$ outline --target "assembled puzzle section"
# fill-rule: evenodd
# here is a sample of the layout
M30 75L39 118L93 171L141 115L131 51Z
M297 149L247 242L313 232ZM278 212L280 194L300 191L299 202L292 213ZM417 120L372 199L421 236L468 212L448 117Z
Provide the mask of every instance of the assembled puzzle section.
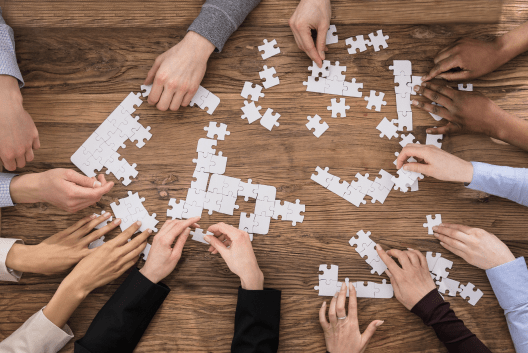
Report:
M156 220L156 214L149 215L149 214L145 207L143 206L144 198L140 198L138 193L132 193L132 191L128 191L128 197L119 199L119 205L115 202L110 204L115 217L121 219L120 227L122 231L124 231L137 221L141 221L141 225L138 231L142 232L150 228L153 232L157 232L156 224L160 222Z
M332 94L353 97L362 97L362 92L359 90L363 88L363 83L357 83L354 77L350 82L346 81L344 72L348 69L337 60L333 66L329 60L324 60L321 68L314 62L308 68L311 73L307 80L302 84L306 86L306 91L318 93Z
M397 113L399 118L392 120L392 123L397 124L397 131L403 131L404 126L408 132L413 130L411 102L411 95L416 94L412 88L416 85L421 85L421 77L417 76L412 76L412 63L408 60L394 60L393 65L388 68L393 71L394 79L394 83L398 84L395 88Z
M388 48L387 40L389 39L389 36L383 34L382 30L378 30L378 31L368 34L369 39L365 41L364 35L359 35L355 36L356 39L354 41L354 36L346 39L345 43L351 47L347 49L349 54L356 54L359 50L359 52L363 52L367 50L367 46L372 46L375 52L382 50L381 48L385 49Z
M146 128L138 122L139 116L133 118L131 114L142 104L141 93L134 94L132 91L121 103L105 120L71 157L71 162L79 168L87 177L92 177L96 176L96 171L101 171L103 167L107 168L106 174L112 173L119 180L123 179L122 183L126 186L130 184L133 178L137 177L138 173L136 169L136 164L129 164L125 158L118 160L121 156L116 150L127 147L124 143L126 140L137 141L136 146L141 149L145 144L144 140L150 140L152 136L150 132L150 126Z
M189 105L192 106L196 105L201 109L206 111L210 115L214 113L215 110L218 106L220 102L220 98L206 89L200 85L197 91L191 100Z
M356 248L355 249L362 258L367 256L366 261L372 268L371 273L374 274L375 272L381 275L387 270L387 266L385 264L381 259L378 254L376 250L376 243L370 239L371 232L366 233L362 230L356 232L357 238L353 237L349 240L349 244L353 247L355 244Z

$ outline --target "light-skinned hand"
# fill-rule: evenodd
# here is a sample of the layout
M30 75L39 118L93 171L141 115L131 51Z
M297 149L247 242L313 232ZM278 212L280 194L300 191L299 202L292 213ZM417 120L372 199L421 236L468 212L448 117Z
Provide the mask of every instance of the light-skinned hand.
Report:
M434 235L440 242L443 247L462 258L470 264L484 270L499 266L508 262L515 260L515 257L504 243L494 235L482 229L468 227L463 225L442 223L440 226L433 227Z
M158 109L164 111L168 109L174 111L178 110L180 106L185 106L189 105L201 82L205 74L209 57L216 47L205 38L190 30L179 43L164 53L157 57L144 82L145 85L153 84L151 91L148 97L148 104L155 104Z
M426 257L420 252L416 250L410 249L403 251L392 249L386 252L382 248L378 243L375 248L381 259L388 268L386 272L390 278L397 300L410 310L426 295L434 289L437 288L431 277L429 271ZM394 261L391 257L396 257L400 263L401 267Z
M510 59L507 59L501 55L501 39L497 38L491 41L484 41L468 38L464 38L443 49L439 52L434 59L435 65L428 75L423 77L421 81L427 81L436 78L448 80L468 80L477 78L493 71Z
M447 134L460 132L465 133L476 133L483 134L500 139L504 139L503 134L503 121L510 115L502 109L487 97L478 92L459 91L447 86L427 82L419 86L414 86L414 91L419 93L442 106L442 107L413 99L412 104L426 111L440 116L448 121L447 125L437 128L433 128L427 129L427 133L434 134Z
M348 311L348 316L345 308L347 287L345 283L343 283L339 292L335 294L330 303L330 307L328 313L329 321L327 321L326 314L326 301L323 302L319 312L319 320L324 332L327 351L333 353L364 353L368 344L378 327L382 325L384 321L380 320L375 320L371 322L365 331L361 334L358 321L356 291L354 286L350 285Z
M433 145L411 144L407 144L401 151L397 159L397 168L403 168L406 170L423 174L439 180L446 181L470 183L473 177L473 164L455 156ZM405 163L409 157L414 157L423 160L423 163Z
M100 174L97 179L88 177L68 169L53 169L41 173L27 174L15 177L11 180L10 190L11 196L14 203L27 203L46 202L70 213L74 213L92 205L99 201L103 195L109 192L115 184L112 182L107 182L103 174Z
M138 235L128 243L128 241L142 224L138 221L132 225L118 236L91 250L90 254L81 260L70 273L61 283L55 294L43 311L45 316L58 327L62 328L75 310L91 291L116 279L137 262L141 253L145 249L148 237L153 232L149 229Z
M322 62L325 58L325 51L327 51L326 42L326 37L330 24L331 13L332 13L330 0L301 0L295 11L289 21L289 25L291 28L296 42L299 48L305 52L319 67L322 67ZM317 38L315 44L310 30L317 30Z
M252 290L263 290L264 276L258 265L248 233L233 227L224 223L219 223L209 227L208 231L214 233L214 236L205 235L203 239L211 244L209 251L213 254L220 253L220 254L232 272L240 277L241 281L241 285L243 289Z
M200 221L200 217L195 217L187 220L167 220L159 232L154 237L148 257L140 272L153 283L157 283L167 276L173 271L180 259L186 241L190 233L190 227L196 228L200 226L196 222Z
M0 75L0 158L6 170L13 171L17 168L23 168L26 164L34 159L34 155L33 150L40 149L40 143L38 131L31 117L23 107L23 100L17 79L8 75Z
M108 212L100 216L94 215L82 219L69 228L50 237L36 245L29 245L14 243L6 258L6 266L18 271L44 274L48 275L63 272L69 269L94 251L94 249L89 249L88 245L117 227L121 223L121 219L117 219L98 230L92 231L94 227L111 217L111 213Z

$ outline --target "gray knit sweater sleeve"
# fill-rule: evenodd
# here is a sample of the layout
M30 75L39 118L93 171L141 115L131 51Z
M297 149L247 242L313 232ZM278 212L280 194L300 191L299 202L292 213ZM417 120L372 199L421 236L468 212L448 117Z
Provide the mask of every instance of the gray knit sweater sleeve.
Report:
M198 17L196 18L188 29L188 31L193 31L201 35L210 41L216 48L216 50L221 51L224 45L233 32L239 27L250 12L259 4L261 0L206 0Z

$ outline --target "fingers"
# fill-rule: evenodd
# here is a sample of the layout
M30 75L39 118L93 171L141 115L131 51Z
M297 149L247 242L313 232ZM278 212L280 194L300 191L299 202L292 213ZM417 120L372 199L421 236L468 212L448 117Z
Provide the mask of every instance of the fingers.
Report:
M355 287L349 283L349 297L348 314L349 318L353 323L357 323L358 322L357 313L357 295Z
M457 224L443 223L437 227L445 228L449 228L457 230L466 234L470 234L470 232L473 228L468 226Z
M159 102L160 98L162 95L164 89L164 85L166 78L167 77L160 77L160 75L157 75L157 70L161 64L161 61L156 69L156 70L152 88L150 93L148 97L148 103L153 105ZM157 61L159 60L159 56L156 60ZM153 68L151 70L155 68L153 66Z
M330 323L332 326L336 326L337 322L336 309L336 307L338 292L336 292L332 299L330 303L329 313L328 314Z
M397 160L397 167L398 169L402 167L405 162L410 157L417 157L417 158L425 160L428 152L424 145L418 144L407 144L402 150L399 154Z
M139 229L141 225L141 221L137 221L128 228L123 232L113 239L108 242L109 243L115 244L117 246L121 246L127 243L128 239L130 239L135 232Z
M423 254L423 253L417 250L413 250L413 252L415 252L419 258L420 259L420 263L422 267L428 270L428 265L426 257Z
M94 188L96 185L97 181L94 181L94 179L80 174L72 170L66 170L65 175L65 179L78 185L87 188Z
M457 68L458 66L457 60L455 56L449 56L444 59L436 63L436 64L430 72L430 73L423 78L422 81L428 81L436 77L441 74L454 68Z
M336 306L336 313L338 318L341 318L346 317L346 308L345 310L346 298L347 288L346 283L342 283L341 288L338 295Z
M464 258L465 253L462 251L458 249L453 247L446 243L441 241L440 244L442 246L449 251L462 258Z
M319 26L317 30L316 47L318 53L321 60L325 60L325 52L324 52L326 45L326 35L328 31L329 27L329 24L324 23Z
M416 86L412 89L434 102L439 104L447 109L451 108L453 102L451 97L448 97L446 94L447 89L439 88L440 92L436 90L428 88L430 86ZM446 88L446 86L440 86Z
M13 158L2 157L2 162L6 170L11 171L15 171L16 169L16 160L17 159Z
M186 93L186 91L185 91L180 88L175 91L174 95L170 104L169 109L172 111L177 111L182 104L183 99Z
M463 71L449 72L445 72L437 76L437 78L442 79L449 81L461 81L470 79L470 71L462 70Z
M127 262L127 263L131 261L137 262L139 259L139 257L147 245L147 242L146 237L142 242L138 243L138 245L132 248L124 254L123 258L123 262ZM131 240L127 245L127 246L133 242ZM139 236L135 238L134 239L134 240L138 238ZM144 232L145 233L149 234L150 233Z
M431 134L452 134L461 131L462 128L458 125L448 122L448 124L444 126L440 127L430 128L426 130L426 133Z
M326 318L326 301L323 301L323 302L319 311L319 320L323 330L327 330L330 326L330 325Z
M153 66L151 68L148 73L146 78L144 82L144 85L149 85L153 83L154 81L155 76L160 66L161 66L162 61L159 56L154 62ZM152 89L151 92L152 94Z
M401 251L396 249L392 249L387 252L390 254L390 255L396 257L400 263L403 269L404 268L410 266L411 264L410 260L406 252Z
M40 140L38 135L36 136L38 137L34 138L32 147L34 151L35 150L38 150L40 147ZM38 132L36 133L38 134Z
M416 253L414 251L416 250L409 248L408 247L408 251L406 253L409 259L411 264L416 267L421 267L421 264L420 259Z
M175 89L169 89L166 84L163 89L163 92L156 106L158 110L164 111L168 110L173 99L174 99L176 91Z
M449 121L450 121L454 120L451 114L445 107L441 107L437 105L420 101L416 100L411 100L411 104L421 109L430 113L432 113L441 117Z
M215 250L220 253L223 258L225 253L228 250L224 243L221 241L215 236L213 236L205 235L204 238ZM215 251L212 252L214 255Z
M468 233L471 228L463 226L443 224L439 226L436 226L434 232L442 236L446 236L452 239L465 244L469 242L471 237ZM439 239L442 240L444 239ZM452 245L454 244L449 244Z
M434 232L434 236L442 242L448 245L454 249L456 249L461 252L466 252L467 246L465 243L458 239L456 238L461 236L455 233L459 232L457 231L447 231L451 235L446 235L438 232Z
M18 157L17 157L15 161L16 161L16 166L17 168L21 168L25 167L26 163L25 158L25 156L20 156Z
M97 217L97 215L89 215L91 216L87 216L77 222L62 232L59 233L66 235L72 234L81 228L86 224Z
M220 223L213 225L208 228L208 231L214 233L217 237L223 234L227 235L230 239L235 239L239 237L241 231L231 226L224 223Z
M193 89L195 90L189 90L185 95L181 103L181 106L188 106L193 98L197 91L197 89Z
M389 255L384 251L380 245L381 244L377 244L376 247L377 252L381 259L385 264L393 275L397 275L397 274L401 273L401 269L396 263L393 259L391 259Z
M148 229L147 229L135 237L130 241L126 243L123 247L123 252L127 253L131 252L138 247L143 243L147 241L148 237L152 234L152 230Z
M200 217L195 217L182 221L169 221L165 223L160 233L164 228L168 227L168 229L160 235L164 238L164 243L172 245L175 240L182 232L190 227L200 220Z
M311 33L311 29L307 26L299 32L299 36L301 43L301 49L319 66L317 67L322 67L322 63L323 59L320 56L314 43Z
M365 348L376 331L378 327L382 325L385 322L381 320L374 320L376 321L372 321L362 335L362 339L363 337L365 342L362 348ZM362 341L363 343L363 338Z
M31 162L34 158L34 156L33 149L31 147L26 150L25 159L27 162Z
M178 238L172 251L172 256L178 257L181 256L182 251L185 244L190 234L190 228L186 228L180 235Z
M86 236L84 240L85 246L87 246L92 242L98 239L102 236L106 234L114 229L121 224L121 219L115 219L114 221L110 222L105 226L100 229L93 232Z
M427 176L431 176L433 173L433 167L427 164L417 163L411 162L413 163L408 163L404 165L404 170L423 174Z

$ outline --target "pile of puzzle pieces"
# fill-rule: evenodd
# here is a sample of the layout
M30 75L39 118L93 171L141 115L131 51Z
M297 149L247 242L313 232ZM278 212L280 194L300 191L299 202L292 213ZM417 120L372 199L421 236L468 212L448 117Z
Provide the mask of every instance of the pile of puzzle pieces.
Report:
M312 174L311 179L317 183L343 198L357 207L366 203L363 197L368 196L372 197L371 203L375 203L377 201L383 204L394 184L392 175L382 169L379 173L381 178L376 177L374 181L368 179L369 173L363 175L359 173L356 174L357 181L353 181L349 183L344 180L341 182L339 177L333 175L328 172L329 168L327 166L324 170L319 167L316 167L317 174Z
M136 146L140 148L144 146L144 139L149 140L153 135L149 132L150 127L145 128L138 122L139 116L133 118L131 114L142 104L141 93L134 94L132 91L121 103L71 157L71 161L85 174L89 177L96 176L95 170L100 171L104 167L108 168L106 174L113 173L118 180L123 179L123 185L129 185L132 179L137 176L136 164L130 165L126 159L119 160L120 154L116 152L120 148L126 148L124 142L128 140L137 142Z
M246 183L239 179L224 175L227 163L227 157L222 156L222 151L216 156L216 150L212 147L217 145L216 135L218 140L224 140L226 135L231 135L224 123L219 125L215 122L210 122L209 126L204 128L207 132L207 138L199 139L197 148L198 158L194 160L196 166L193 176L196 180L192 182L187 194L187 198L178 202L175 198L170 198L169 205L173 208L167 210L167 217L182 219L187 219L192 217L201 216L203 209L208 210L210 215L214 212L233 215L235 209L239 208L236 202L238 196L243 196L246 202L251 198L256 199L255 211L248 216L242 212L240 218L239 228L251 234L268 234L271 218L291 221L294 226L305 218L300 213L305 211L305 207L298 199L295 203L276 201L276 187L260 184L253 184L250 178ZM203 240L203 232L198 230L193 233L198 241Z
M364 281L350 282L346 277L345 282L347 286L347 297L349 297L349 285L353 285L356 290L356 296L362 298L392 298L394 295L393 287L383 279L382 283L366 282L367 286ZM343 283L338 281L338 265L331 265L329 269L326 264L319 265L319 271L323 271L323 274L319 274L319 285L314 287L314 289L319 291L318 296L334 296L335 293L340 291L342 284Z

